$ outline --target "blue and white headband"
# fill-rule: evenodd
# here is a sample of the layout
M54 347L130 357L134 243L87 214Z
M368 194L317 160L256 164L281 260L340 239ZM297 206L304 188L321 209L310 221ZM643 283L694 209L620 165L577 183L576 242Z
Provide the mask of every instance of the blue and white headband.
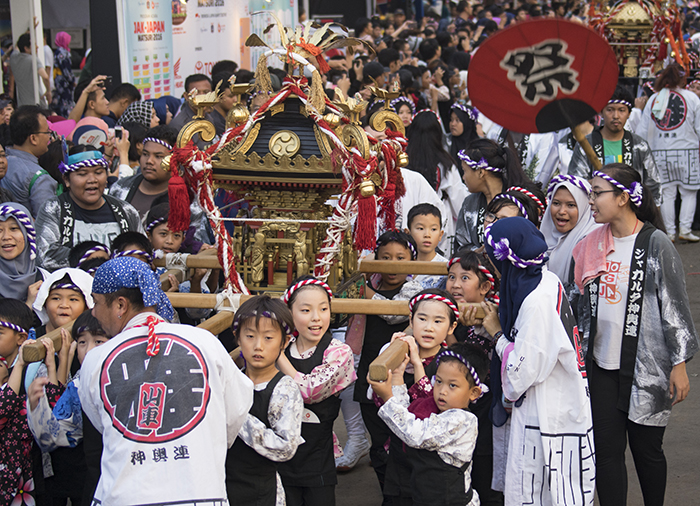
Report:
M23 333L27 333L27 330L26 330L18 325L15 324L7 321L0 321L0 326L3 327L8 328L17 332Z
M547 192L547 199L551 202L554 195L555 188L562 183L570 183L583 191L587 195L589 195L591 189L589 183L585 180L579 177L567 174L560 174L551 179Z
M533 259L520 259L510 247L509 240L505 237L501 238L498 242L495 241L490 231L494 223L491 223L485 229L485 235L484 233L485 242L493 249L495 258L501 261L507 260L517 267L523 269L533 265L540 265L547 259L546 250Z
M625 100L621 99L612 99L610 100L609 100L608 104L621 104L626 106L631 110L633 107L633 105L629 102Z
M470 119L475 123L477 123L479 114L476 109L465 105L460 103L455 103L452 105L452 109L457 109L467 114Z
M593 177L599 177L605 180L622 191L629 194L631 202L637 207L641 206L643 198L643 186L640 182L633 181L630 188L628 188L610 176L600 171L593 171Z
M137 250L131 250L117 251L112 254L113 259L124 257L129 257L140 256L145 257L151 264L153 261L153 256L149 253L145 251L135 249Z
M146 232L149 233L155 228L160 225L169 221L167 217L160 217L148 224L145 229Z
M510 195L506 193L501 193L503 194L498 194L491 199L494 201L499 199L508 200L515 204L518 208L521 214L524 218L529 219L528 214L523 204L516 196Z
M107 161L99 151L85 151L87 152L77 153L68 157L68 164L66 164L62 161L58 163L58 168L62 175L84 168L101 166L107 168L109 165Z
M481 389L481 393L480 397L489 391L489 387L481 382L479 376L474 368L465 357L448 349L440 352L436 358L436 366L438 366L441 359L445 357L451 357L456 359L460 361L467 369L471 375L474 381L475 385Z
M26 213L9 205L2 205L0 208L0 216L12 216L25 228L30 250L30 259L35 259L37 254L36 237L36 231L33 225L32 220Z
M78 268L83 264L89 259L92 254L99 252L103 252L110 256L110 251L108 247L104 245L97 245L87 250L82 256L78 262L77 265Z
M147 137L143 139L143 144L144 146L146 142L151 142L159 144L163 146L167 149L171 151L174 147L165 141L158 138L152 137Z
M478 161L473 160L467 155L465 150L460 150L458 153L458 157L469 167L474 170L478 170L482 169L497 173L501 173L504 171L502 169L489 166L487 160L483 157Z
M404 96L400 96L390 102L390 106L394 109L394 111L398 114L400 107L405 104L409 107L412 115L416 114L415 113L415 106L412 100Z

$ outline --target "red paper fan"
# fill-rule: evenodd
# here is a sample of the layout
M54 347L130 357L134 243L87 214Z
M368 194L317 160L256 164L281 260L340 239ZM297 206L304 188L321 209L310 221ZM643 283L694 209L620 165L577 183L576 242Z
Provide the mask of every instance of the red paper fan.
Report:
M617 85L619 70L616 58L607 41L589 28L578 23L556 19L541 19L517 24L488 38L477 50L470 63L468 77L468 92L473 105L489 119L510 130L522 133L548 132L576 125L589 119L606 105Z

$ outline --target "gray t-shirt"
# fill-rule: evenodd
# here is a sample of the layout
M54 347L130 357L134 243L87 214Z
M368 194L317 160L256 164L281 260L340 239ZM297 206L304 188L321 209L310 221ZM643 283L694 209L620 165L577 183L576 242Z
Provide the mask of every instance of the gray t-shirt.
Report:
M15 87L17 91L17 103L18 107L24 105L36 105L34 94L33 82L32 59L31 54L25 53L21 53L15 49L10 58L10 65L15 81ZM43 96L40 100L42 106L47 106ZM40 94L43 94L41 85L39 85ZM40 68L41 63L38 58L37 64Z

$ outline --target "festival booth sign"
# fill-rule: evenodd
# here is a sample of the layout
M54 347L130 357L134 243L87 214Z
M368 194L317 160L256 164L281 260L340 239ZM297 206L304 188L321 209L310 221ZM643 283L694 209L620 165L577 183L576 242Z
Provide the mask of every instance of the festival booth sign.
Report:
M604 108L617 86L619 70L615 55L606 40L589 28L578 23L556 19L543 19L516 24L487 39L474 55L470 64L468 79L469 95L474 106L487 117L508 130L523 133L545 133L570 127L591 161L599 166L600 162L577 125L586 121Z

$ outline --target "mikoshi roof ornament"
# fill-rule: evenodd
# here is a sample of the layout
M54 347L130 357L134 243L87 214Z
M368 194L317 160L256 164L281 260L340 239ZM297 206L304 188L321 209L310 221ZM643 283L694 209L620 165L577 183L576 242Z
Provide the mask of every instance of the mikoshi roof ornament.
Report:
M591 29L578 23L557 19L542 19L517 24L490 37L481 45L471 61L468 78L469 95L475 107L488 118L507 129L521 133L544 133L570 127L577 141L581 144L592 163L598 168L601 163L577 126L601 111L612 95L617 84L619 70L616 58L607 41Z

